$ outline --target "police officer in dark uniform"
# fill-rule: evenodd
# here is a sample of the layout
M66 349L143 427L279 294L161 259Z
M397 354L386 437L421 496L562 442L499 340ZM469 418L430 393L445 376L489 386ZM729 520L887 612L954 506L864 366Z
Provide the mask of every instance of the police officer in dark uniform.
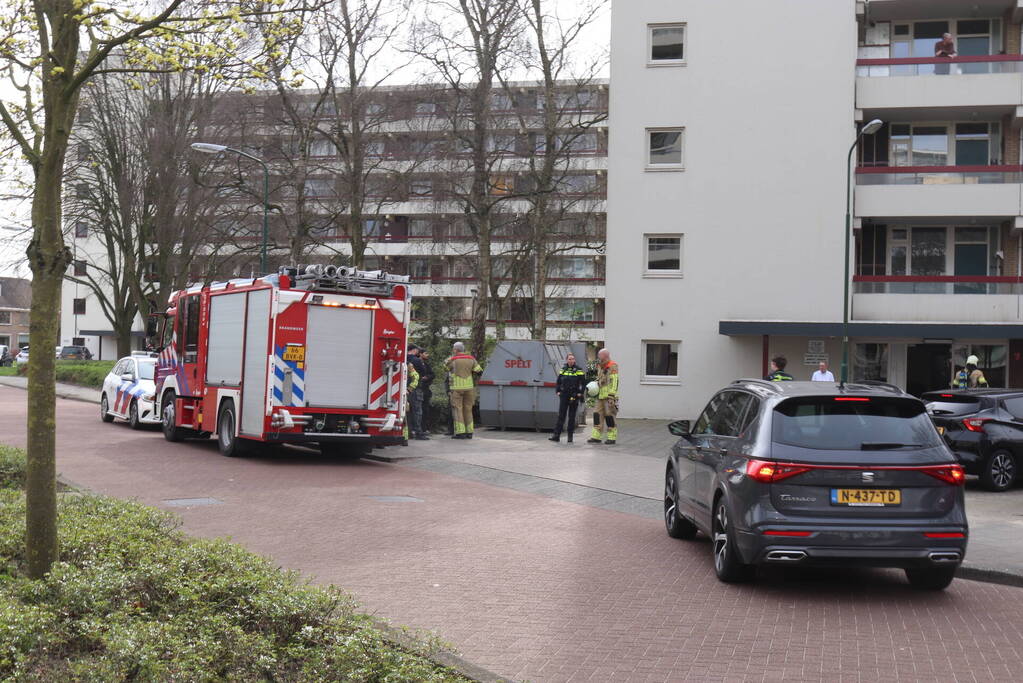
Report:
M771 360L771 373L766 376L764 380L777 382L784 381L793 381L794 377L785 371L787 360L784 356L779 355Z
M572 443L574 431L576 426L576 414L579 403L583 400L586 385L585 376L585 371L577 366L574 354L569 353L566 358L566 363L560 371L557 378L556 391L559 398L559 411L552 436L548 439L559 443L562 430L567 432L567 442Z

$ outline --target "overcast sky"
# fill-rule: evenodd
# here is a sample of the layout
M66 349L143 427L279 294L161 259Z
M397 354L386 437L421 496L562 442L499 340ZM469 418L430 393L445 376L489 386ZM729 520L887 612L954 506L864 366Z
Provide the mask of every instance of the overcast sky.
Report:
M0 276L30 277L25 257L25 250L29 236L27 229L29 222L29 205L27 201L18 202L0 199ZM581 43L586 46L585 51L594 54L604 53L609 49L610 35L610 1L601 17L587 28ZM567 19L574 15L573 9L579 5L575 0L554 0L561 16ZM5 100L16 99L17 94L8 83L0 81L0 96ZM5 178L0 178L0 193L3 193ZM605 71L601 76L605 78L609 75Z

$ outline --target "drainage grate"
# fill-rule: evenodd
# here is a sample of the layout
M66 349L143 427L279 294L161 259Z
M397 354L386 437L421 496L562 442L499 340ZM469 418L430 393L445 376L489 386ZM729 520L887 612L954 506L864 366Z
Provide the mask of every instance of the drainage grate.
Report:
M201 498L190 498L170 499L162 501L165 505L173 507L183 507L202 506L223 504L223 502L218 499L209 497L205 497Z
M400 503L419 502L423 502L423 500L412 496L398 495L376 495L374 496L365 496L371 499L380 502L393 502Z

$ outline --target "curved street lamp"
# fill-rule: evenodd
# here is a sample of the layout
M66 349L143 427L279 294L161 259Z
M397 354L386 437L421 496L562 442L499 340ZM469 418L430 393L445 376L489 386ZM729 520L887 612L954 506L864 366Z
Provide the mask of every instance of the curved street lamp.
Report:
M879 119L872 119L859 132L849 150L847 158L847 167L845 229L844 285L842 339L842 356L840 372L840 380L843 385L848 379L848 346L849 338L848 331L850 294L849 296L850 274L851 213L852 154L859 144L863 136L875 133L885 123Z
M220 154L224 152L231 152L259 163L263 169L263 214L262 237L260 257L260 269L262 274L266 274L267 270L268 224L269 192L269 173L267 164L262 159L243 151L229 146L202 142L195 142L190 145L193 150L209 154Z

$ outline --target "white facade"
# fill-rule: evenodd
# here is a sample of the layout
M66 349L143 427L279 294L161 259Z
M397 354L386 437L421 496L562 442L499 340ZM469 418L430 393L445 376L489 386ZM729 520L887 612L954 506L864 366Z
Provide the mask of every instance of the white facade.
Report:
M734 5L690 0L640 0L613 4L608 203L607 343L621 370L623 416L693 418L715 390L738 377L764 375L768 358L783 354L795 379L809 379L819 360L828 360L836 377L840 377L847 155L861 125L876 118L885 123L878 132L863 136L853 159L849 378L888 381L915 393L945 387L969 354L976 354L993 387L1023 384L1023 168L1020 163L1023 74L1020 33L1023 11L1017 0L923 2L916 0L805 2L744 3L740 13ZM681 269L666 271L647 264L648 235L681 235ZM683 129L682 163L663 164L665 138L647 138L651 131ZM946 32L957 46L955 59L937 59L934 52Z
M697 415L714 389L733 378L762 374L761 338L720 336L719 321L753 319L841 321L845 155L854 132L853 99L856 22L850 6L841 2L813 3L812 11L802 2L745 3L740 14L734 5L693 0L646 0L614 3L612 14L612 40L608 207L607 346L621 367L622 415L633 417L689 417ZM682 235L682 269L678 277L645 276L644 233ZM654 171L647 166L647 129L684 126L684 168ZM685 64L663 66L649 63L649 24L685 23ZM678 344L678 378L645 378L644 341L668 341ZM796 343L777 348L794 360L802 356ZM793 28L813 23L813 30L800 30L793 40Z

